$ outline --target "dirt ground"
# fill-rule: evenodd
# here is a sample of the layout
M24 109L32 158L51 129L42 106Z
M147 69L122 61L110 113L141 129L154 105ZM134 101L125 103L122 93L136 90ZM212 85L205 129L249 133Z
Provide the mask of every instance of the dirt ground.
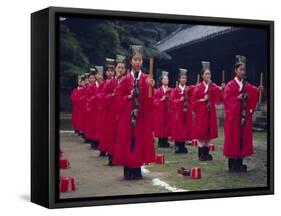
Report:
M123 168L119 166L115 166L111 167L107 166L107 157L99 157L99 152L96 150L91 150L89 144L85 144L82 139L69 130L61 131L61 148L64 155L70 160L70 168L65 170L61 170L61 175L69 175L74 177L76 185L76 191L73 192L61 193L59 198L74 198L119 195L157 193L161 192L184 191L219 189L244 188L251 187L261 187L266 186L267 177L266 175L267 167L266 160L267 162L266 133L254 133L254 139L255 153L253 157L249 157L245 161L249 168L248 173L231 173L227 172L227 160L222 156L223 142L223 131L220 127L220 137L212 142L216 144L216 150L213 154L214 160L209 162L199 162L197 158L197 148L188 145L189 153L182 155L174 155L172 147L167 149L156 149L158 153L164 154L166 162L165 165L151 164L143 168L143 174L144 178L142 180L130 181L123 180ZM189 178L183 178L177 174L176 169L182 166L189 168L196 166L202 167L202 178L199 180L193 180Z
M113 166L111 167L107 165L108 159L107 157L99 157L99 150L91 150L89 144L85 144L81 138L71 133L63 133L61 136L61 148L64 154L68 159L70 163L70 169L60 169L61 175L71 176L75 178L76 190L75 192L60 193L60 198L75 198L99 196L119 195L138 194L151 193L168 192L165 189L152 185L152 180L156 178L161 178L164 174L160 172L155 172L143 173L144 178L141 180L129 181L123 180L123 168L119 166Z

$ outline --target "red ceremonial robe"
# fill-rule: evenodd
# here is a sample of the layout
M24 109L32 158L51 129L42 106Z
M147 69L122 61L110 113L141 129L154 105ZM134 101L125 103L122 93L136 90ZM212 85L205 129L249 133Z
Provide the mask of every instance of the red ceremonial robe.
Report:
M84 122L86 107L86 87L81 87L83 88L79 88L77 94L77 104L78 108L77 115L77 130L80 132L84 132Z
M102 95L102 101L103 99L102 106L102 118L101 131L99 141L100 141L99 146L99 150L105 152L109 151L108 150L108 146L113 144L112 143L112 138L111 129L113 121L114 116L111 112L111 111L113 107L113 94L116 87L116 80L117 79L113 78L111 79L107 79L105 82Z
M154 162L155 160L155 154L154 141L152 131L153 124L151 124L152 117L153 99L153 94L150 99L148 96L149 87L148 80L148 75L140 72L138 84L139 86L140 95L138 96L139 100L138 114L136 121L136 126L133 130L131 123L131 113L133 106L133 99L129 99L128 96L130 95L133 88L134 80L132 73L127 74L121 81L116 90L116 95L118 99L118 105L121 111L119 116L118 133L117 139L113 156L113 163L121 165L125 167L132 168L138 168L147 163ZM135 147L131 151L130 147L133 133L135 138Z
M78 108L77 100L78 98L78 88L74 88L71 93L70 98L72 105L72 114L71 118L72 126L76 132L77 130L77 124Z
M246 104L246 126L240 126L241 116L241 101L237 98L240 93L239 84L235 80L231 80L226 86L224 92L225 119L224 126L225 139L224 144L224 154L226 157L237 158L245 157L253 154L253 143L252 120L252 116L257 104L258 98L258 89L254 86L246 82L245 85L245 90L248 95L248 98ZM242 142L240 146L240 137Z
M103 108L103 101L104 103L103 96L103 90L105 83L105 81L102 81L99 86L97 90L96 96L97 110L98 116L97 114L96 123L96 127L97 129L95 135L96 140L98 140L99 142L102 133L103 123L104 123L103 118L103 113L104 115Z
M116 78L111 80L112 84L110 84L115 86L114 92L114 96L110 97L109 95L108 100L112 102L110 102L109 116L108 133L109 134L108 139L107 151L109 155L114 155L115 147L116 142L118 134L118 126L119 118L121 110L122 106L121 108L117 95L116 97L116 89L119 85L123 77L119 79Z
M97 114L96 107L97 106L96 101L96 96L97 90L98 88L96 83L94 83L90 85L87 90L87 116L85 124L85 138L89 140L94 141L95 139L94 133L95 133L96 128L95 121L96 123L95 118L97 118Z
M82 132L85 133L86 122L87 116L87 94L89 86L90 85L88 85L84 87L83 92L83 97L81 99L81 126Z
M203 82L202 82L195 86L194 92L192 98L193 106L193 110L195 114L195 118L193 126L193 131L192 139L205 140L205 141L210 140L216 138L218 135L217 119L215 105L220 103L222 99L222 94L220 89L215 83L211 83L209 86L207 91L206 92L206 87ZM198 100L203 99L206 94L208 94L210 98L210 109L208 112L207 105L207 101L203 102L202 102Z
M172 116L171 103L172 89L168 88L167 89L165 93L163 89L165 88L161 87L156 90L155 89L154 98L154 133L156 137L162 138L166 138L170 136L171 135L172 123ZM162 102L161 99L164 95L168 98Z
M176 87L173 92L172 100L173 108L173 119L172 138L174 141L183 142L187 141L192 139L192 98L194 87L195 86L191 85L190 86L186 86L184 87L188 89L185 91L181 91L180 87ZM180 98L186 94L188 103L187 108L187 112L183 112L184 101L180 101ZM185 123L184 121L185 118Z

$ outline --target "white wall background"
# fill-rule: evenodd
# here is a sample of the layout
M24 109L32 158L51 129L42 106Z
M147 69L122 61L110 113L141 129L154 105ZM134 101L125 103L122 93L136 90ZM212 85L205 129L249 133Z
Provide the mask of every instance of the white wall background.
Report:
M231 1L175 0L170 1L134 0L129 1L115 0L94 1L88 0L55 0L35 0L21 1L10 0L1 2L0 13L0 40L1 44L0 49L1 56L0 61L0 99L1 103L0 108L0 215L20 215L24 214L33 215L94 215L109 214L138 215L145 213L161 215L214 215L264 215L280 210L280 145L281 135L276 133L275 142L275 168L276 196L264 196L233 198L186 201L114 206L78 208L61 210L48 210L29 202L30 180L30 13L49 6L59 6L116 10L137 11L178 14L211 16L256 19L275 20L275 123L275 131L280 131L281 127L280 123L280 102L277 95L281 90L281 79L280 74L281 66L279 61L281 49L279 41L281 37L281 21L280 8L277 0L259 0L253 1L235 0Z

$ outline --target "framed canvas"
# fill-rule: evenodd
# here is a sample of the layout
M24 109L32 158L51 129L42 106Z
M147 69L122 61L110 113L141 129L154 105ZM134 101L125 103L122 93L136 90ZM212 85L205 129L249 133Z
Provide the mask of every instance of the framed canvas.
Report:
M274 84L274 22L270 21L160 14L84 9L51 7L32 13L31 18L31 157L31 202L50 208L54 208L198 199L273 194L274 190Z

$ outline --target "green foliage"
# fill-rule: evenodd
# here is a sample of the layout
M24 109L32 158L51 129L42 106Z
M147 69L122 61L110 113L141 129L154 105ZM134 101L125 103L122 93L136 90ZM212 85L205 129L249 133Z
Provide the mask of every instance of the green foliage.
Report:
M86 72L88 67L89 67L89 61L87 57L82 51L82 49L79 42L76 38L75 36L69 29L66 25L62 24L61 26L60 24L60 87L65 88L73 86L76 79L77 75Z
M158 59L170 59L169 55L158 50L155 44L160 40L167 36L181 26L176 24L147 22L134 21L112 20L108 20L85 18L68 18L60 23L60 56L61 86L69 87L74 85L73 80L76 80L77 75L86 72L91 65L105 65L105 58L115 58L116 54L128 55L129 46L132 44L136 44L143 45L145 49L145 57L154 57Z

